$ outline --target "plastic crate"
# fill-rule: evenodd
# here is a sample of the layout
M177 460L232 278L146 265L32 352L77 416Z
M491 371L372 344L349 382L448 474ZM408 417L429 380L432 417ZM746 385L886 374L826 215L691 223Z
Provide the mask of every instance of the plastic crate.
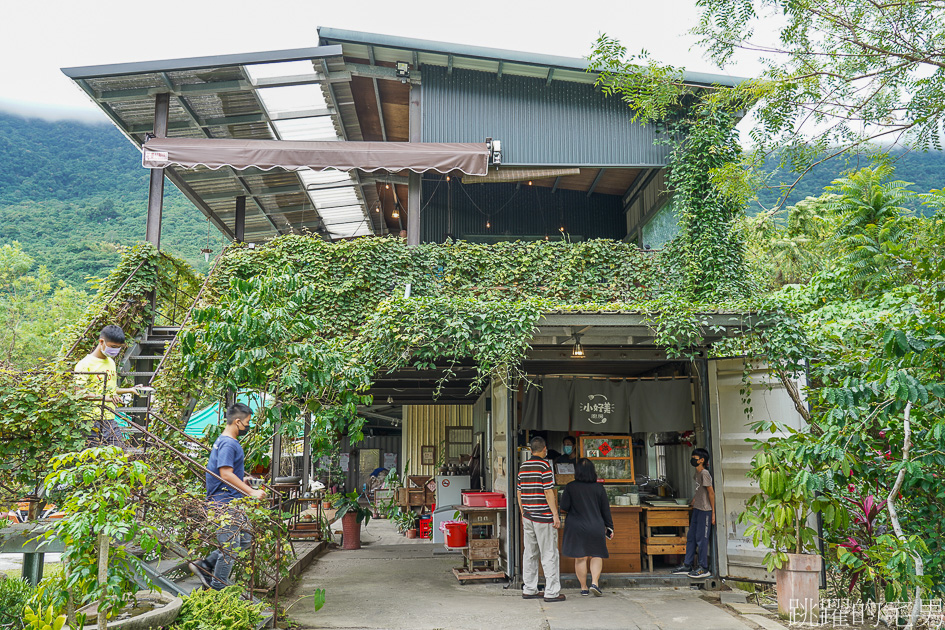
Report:
M501 492L468 492L462 494L463 505L471 507L487 507L486 501L487 499L498 500L505 500L505 494Z

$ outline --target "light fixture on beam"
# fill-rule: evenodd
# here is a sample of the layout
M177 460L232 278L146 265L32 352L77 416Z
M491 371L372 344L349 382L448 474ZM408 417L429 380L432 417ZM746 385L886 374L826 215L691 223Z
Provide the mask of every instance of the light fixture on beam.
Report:
M580 342L582 334L573 334L574 344L572 348L571 357L574 358L585 358L586 355L583 347Z
M399 201L397 204L396 202L392 213L392 218L397 219L400 217L400 206Z

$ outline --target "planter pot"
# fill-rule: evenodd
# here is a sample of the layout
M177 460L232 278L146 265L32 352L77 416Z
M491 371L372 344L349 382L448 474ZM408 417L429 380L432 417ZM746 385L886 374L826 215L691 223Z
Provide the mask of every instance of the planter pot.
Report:
M342 518L343 543L342 548L348 550L355 550L361 548L360 533L360 524L357 519L357 514L350 512L345 514Z
M136 593L137 601L143 603L149 602L157 606L153 609L126 619L117 619L110 622L105 626L109 630L158 630L171 624L177 619L183 602L181 598L165 593L154 591L143 591ZM77 612L87 613L87 622L92 621L90 625L85 626L80 630L96 630L98 626L95 622L97 611L97 602L81 608ZM69 630L69 626L65 626L63 630Z
M325 510L329 510L332 507L330 502L326 501L325 500L322 504L322 508Z
M417 538L417 529L413 528L412 529L408 529L406 532L406 537L409 539L413 539Z
M775 570L778 609L779 615L785 618L790 618L793 610L803 613L814 619L819 618L819 589L822 560L821 556L810 554L787 554L788 559L782 568Z

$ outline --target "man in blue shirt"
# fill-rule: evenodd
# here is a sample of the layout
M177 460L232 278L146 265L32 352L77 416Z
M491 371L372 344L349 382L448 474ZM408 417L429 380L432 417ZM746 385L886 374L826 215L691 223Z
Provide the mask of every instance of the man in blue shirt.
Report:
M240 497L247 496L259 499L266 497L263 489L253 489L244 480L244 452L237 438L249 432L252 410L244 403L235 403L226 411L226 425L223 432L214 444L210 454L207 469L214 474L206 473L207 499L219 508ZM190 569L206 587L218 590L226 587L234 563L236 550L248 550L252 541L250 533L241 529L238 522L231 521L219 529L216 535L220 547L204 559L189 564Z

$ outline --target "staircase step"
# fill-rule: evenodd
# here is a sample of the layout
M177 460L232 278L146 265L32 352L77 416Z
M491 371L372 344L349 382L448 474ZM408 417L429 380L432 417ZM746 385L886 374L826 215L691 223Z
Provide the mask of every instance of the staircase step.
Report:
M130 377L139 376L152 376L156 373L152 371L130 371L128 372L119 372L119 376L132 376Z
M160 360L165 357L162 355L140 355L129 357L129 360Z
M124 413L128 414L139 413L145 413L148 409L148 407L141 407L134 406L130 407L118 407L117 410Z
M154 333L175 334L180 331L180 326L155 326L150 330Z
M139 341L139 345L146 346L161 346L171 342L171 339L156 339L153 338Z

